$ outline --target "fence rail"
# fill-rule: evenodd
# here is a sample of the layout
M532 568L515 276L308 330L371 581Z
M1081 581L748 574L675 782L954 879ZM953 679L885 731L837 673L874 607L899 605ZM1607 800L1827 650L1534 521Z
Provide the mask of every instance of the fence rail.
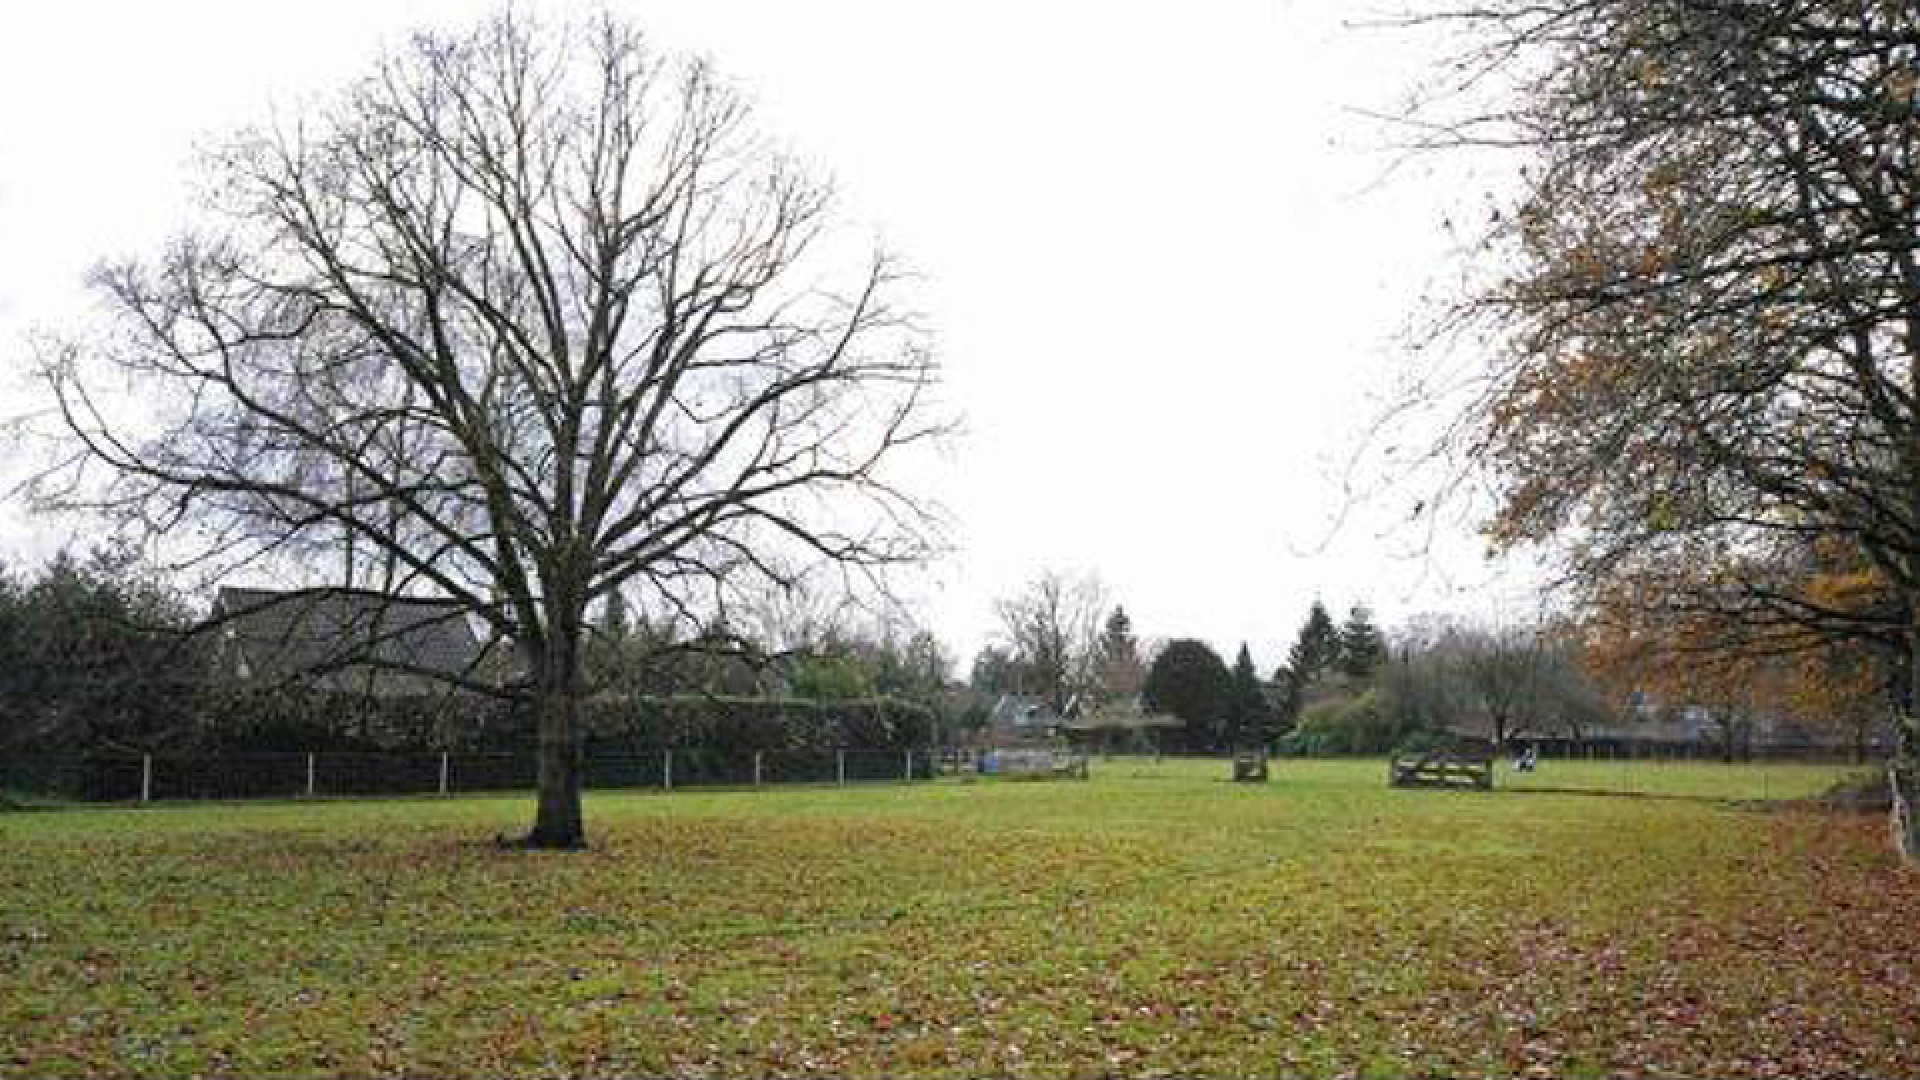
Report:
M159 754L79 759L0 758L0 791L63 801L108 803L347 796L425 795L532 790L536 786L537 762L531 753L374 753L314 752L189 757ZM874 749L731 751L679 748L585 757L584 786L590 790L667 790L701 787L755 787L785 784L839 784L901 782L930 779L937 770L938 752L930 749Z

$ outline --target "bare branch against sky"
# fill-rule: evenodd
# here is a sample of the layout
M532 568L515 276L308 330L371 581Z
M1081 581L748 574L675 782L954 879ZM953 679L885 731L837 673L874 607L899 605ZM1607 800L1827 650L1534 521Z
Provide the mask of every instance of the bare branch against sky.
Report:
M916 297L948 371L943 394L967 419L968 437L950 456L903 473L952 512L956 551L915 588L924 621L969 656L993 632L993 603L1051 564L1096 568L1147 635L1202 635L1226 649L1244 639L1270 664L1312 599L1368 602L1384 617L1461 602L1461 584L1478 586L1478 544L1458 534L1410 538L1405 499L1366 501L1400 466L1370 458L1352 471L1353 446L1402 351L1406 317L1454 244L1443 223L1482 181L1448 161L1402 159L1370 113L1392 115L1434 50L1421 36L1357 24L1353 6L1293 0L1240 0L1194 8L1086 3L925 6L848 0L817 5L663 0L630 10L657 44L706 54L776 132L920 273ZM310 9L203 0L155 6L76 2L7 7L0 25L0 347L17 372L27 329L71 327L88 315L80 278L102 256L153 249L195 210L188 200L194 148L243 123L283 126L419 26L469 26L494 6L485 0L433 5L352 0ZM0 551L17 560L85 539L87 525L26 517L7 505ZM519 10L546 15L586 8L566 0L539 0ZM23 383L8 375L9 399L31 405Z

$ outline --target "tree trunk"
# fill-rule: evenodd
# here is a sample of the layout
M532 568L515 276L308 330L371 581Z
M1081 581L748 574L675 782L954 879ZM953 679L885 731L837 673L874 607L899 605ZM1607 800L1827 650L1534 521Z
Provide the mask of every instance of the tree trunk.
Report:
M1920 586L1915 585L1920 573L1920 556L1909 550L1904 563L1907 648L1904 685L1897 686L1895 746L1889 769L1892 835L1898 851L1910 866L1920 866L1920 809L1913 802L1920 794ZM1910 422L1905 443L1909 525L1920 529L1920 417ZM1907 331L1909 390L1920 394L1920 321L1909 320Z
M1920 733L1920 717L1916 716L1915 702L1920 696L1920 612L1919 601L1909 599L1909 676L1898 712L1898 728L1894 755L1888 769L1891 797L1891 826L1895 847L1910 866L1920 866L1920 807L1915 804L1920 798Z
M524 840L527 847L575 851L586 846L582 809L583 737L578 718L582 682L577 632L555 625L550 632L537 683L538 779L538 805L535 825Z

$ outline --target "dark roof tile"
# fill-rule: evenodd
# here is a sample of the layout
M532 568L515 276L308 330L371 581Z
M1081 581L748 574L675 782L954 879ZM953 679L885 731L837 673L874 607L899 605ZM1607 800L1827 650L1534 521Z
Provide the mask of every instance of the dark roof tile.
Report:
M214 604L214 619L224 624L223 637L245 657L251 678L282 678L329 673L355 667L472 678L483 650L460 603L333 588L287 591L222 587Z

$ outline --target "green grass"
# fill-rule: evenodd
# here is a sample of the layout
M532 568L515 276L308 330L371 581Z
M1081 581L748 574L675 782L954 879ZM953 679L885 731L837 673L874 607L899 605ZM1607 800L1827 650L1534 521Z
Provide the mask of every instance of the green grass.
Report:
M1729 767L1719 763L1543 760L1531 773L1517 773L1507 761L1496 766L1497 785L1509 788L1535 790L1592 791L1662 796L1757 800L1801 799L1821 794L1842 778L1862 771L1841 766L1762 763Z
M496 851L489 838L525 826L528 798L296 803L76 810L0 815L0 1076L581 1076L956 1075L1106 1076L1377 1075L1912 1075L1920 1070L1920 880L1888 857L1882 820L1756 811L1738 800L1814 793L1838 772L1788 767L1542 765L1529 784L1610 787L1684 798L1628 799L1514 790L1485 793L1388 790L1382 762L1280 762L1270 785L1227 784L1225 763L1097 762L1091 783L985 783L591 798L592 851L570 855Z

